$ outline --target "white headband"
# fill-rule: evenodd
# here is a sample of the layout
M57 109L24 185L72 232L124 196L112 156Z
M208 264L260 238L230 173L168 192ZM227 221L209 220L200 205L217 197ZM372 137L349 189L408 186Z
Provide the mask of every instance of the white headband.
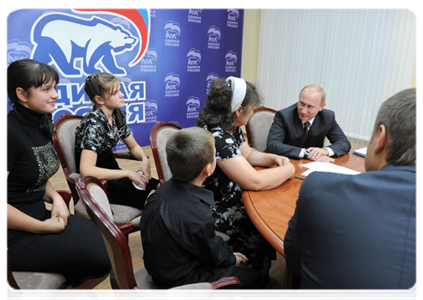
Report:
M226 77L226 82L230 83L231 88L232 92L231 107L231 111L232 113L236 111L241 105L245 97L246 93L247 87L246 83L244 79L231 76L227 78Z

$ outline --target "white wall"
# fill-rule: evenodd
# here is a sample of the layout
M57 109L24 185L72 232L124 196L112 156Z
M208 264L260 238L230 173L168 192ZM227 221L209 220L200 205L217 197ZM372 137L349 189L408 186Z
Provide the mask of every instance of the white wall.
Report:
M327 93L327 108L335 111L337 120L348 137L369 140L374 120L381 103L396 92L412 86L414 81L416 57L416 20L414 14L407 10L262 10L256 84L263 97L263 105L277 109L284 108L298 101L298 94L303 86L312 83L321 85Z

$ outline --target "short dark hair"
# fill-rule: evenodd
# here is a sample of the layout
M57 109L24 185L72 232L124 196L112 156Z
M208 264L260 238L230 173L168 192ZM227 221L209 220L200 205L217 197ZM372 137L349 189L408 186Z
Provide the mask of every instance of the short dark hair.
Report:
M232 90L228 83L222 78L217 78L211 83L204 108L199 114L197 121L197 125L202 128L206 125L211 128L219 126L224 130L229 130L233 129L233 115L231 108ZM259 106L261 102L259 95L255 86L249 82L246 81L247 88L245 97L241 105L244 109L251 105ZM248 110L244 110L245 114Z
M214 152L214 139L211 133L204 129L197 127L190 127L178 131L167 141L166 148L167 161L173 177L175 179L184 182L190 182L199 176L206 165L213 162L215 153Z
M381 124L385 125L388 135L389 140L388 145L388 151L386 159L387 163L395 165L415 165L416 161L416 88L411 88L399 92L383 102L379 110L375 123L372 135L372 139Z
M23 59L12 62L7 69L7 88L10 101L13 105L16 115L20 119L24 118L21 114L22 105L19 100L16 90L18 87L23 89L29 98L31 95L32 88L37 88L54 80L55 86L59 83L59 76L56 70L50 65L30 59ZM39 127L41 131L46 137L51 138L54 132L52 113L46 113Z

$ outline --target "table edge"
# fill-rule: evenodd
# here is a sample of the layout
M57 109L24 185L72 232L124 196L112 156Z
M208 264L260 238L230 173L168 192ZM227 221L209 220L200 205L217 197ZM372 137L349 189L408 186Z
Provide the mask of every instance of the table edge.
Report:
M253 223L257 229L263 236L275 249L277 251L283 256L285 256L284 251L284 243L268 226L263 220L257 212L252 202L250 196L249 191L242 191L242 197L245 208L250 219ZM255 215L251 212L256 212Z

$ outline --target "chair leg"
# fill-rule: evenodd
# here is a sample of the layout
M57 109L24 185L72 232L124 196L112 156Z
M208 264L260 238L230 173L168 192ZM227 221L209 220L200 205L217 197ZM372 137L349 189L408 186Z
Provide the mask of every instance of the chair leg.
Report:
M110 282L112 289L120 289L119 287L115 276L113 270L111 270L110 275Z

